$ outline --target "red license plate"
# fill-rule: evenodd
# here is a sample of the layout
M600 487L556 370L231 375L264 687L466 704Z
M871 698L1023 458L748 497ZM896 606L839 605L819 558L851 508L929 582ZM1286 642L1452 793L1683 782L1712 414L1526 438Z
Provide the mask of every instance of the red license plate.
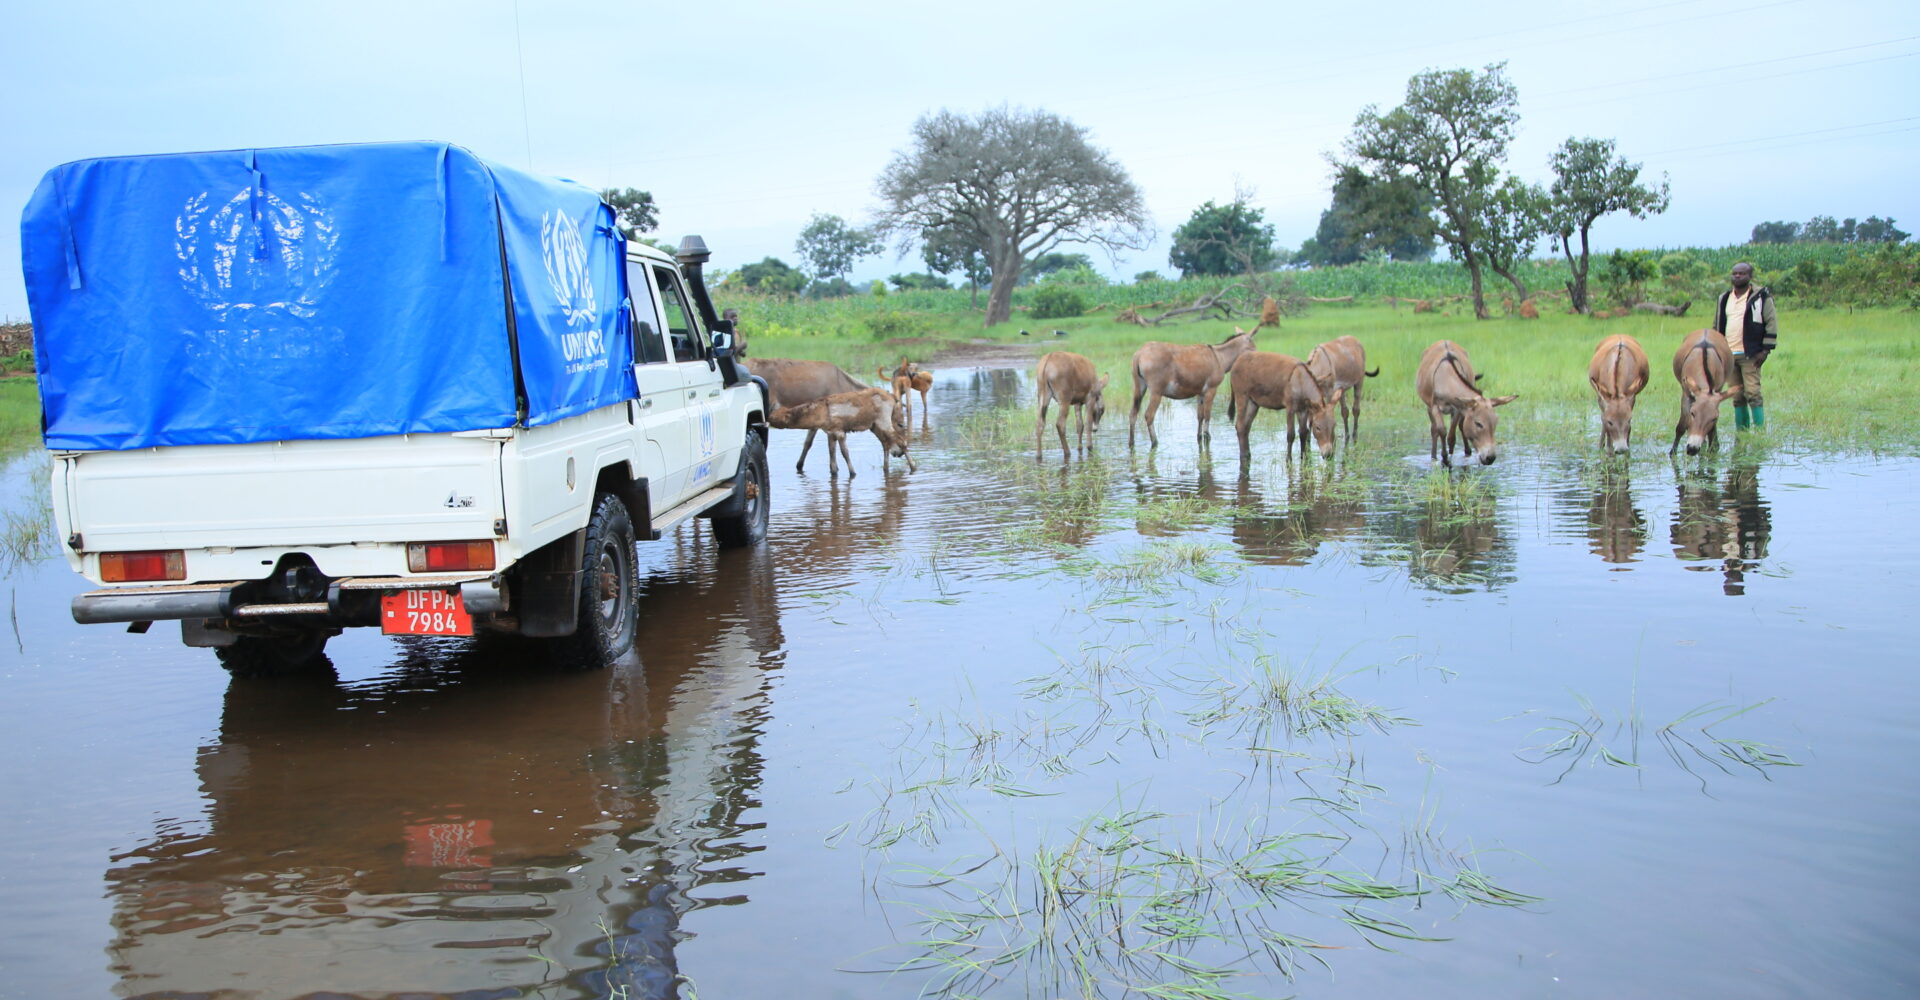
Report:
M381 598L381 621L383 633L394 635L450 635L469 636L474 634L473 624L458 591L428 590L385 591Z

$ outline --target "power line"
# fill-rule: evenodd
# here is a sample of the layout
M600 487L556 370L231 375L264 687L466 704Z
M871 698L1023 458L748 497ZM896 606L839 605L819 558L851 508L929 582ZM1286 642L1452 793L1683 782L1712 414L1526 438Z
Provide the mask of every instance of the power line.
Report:
M1863 128L1867 128L1916 121L1920 121L1920 116L1893 119L1769 136L1751 138L1657 151L1648 155L1660 155L1709 149L1727 146L1763 142Z
M1711 73L1720 73L1775 63L1835 54L1888 45L1920 40L1920 35L1916 35L1820 51L1760 60L1724 66L1698 69L1640 78L1629 81L1618 81L1551 92L1539 96L1549 98L1570 94L1630 85Z

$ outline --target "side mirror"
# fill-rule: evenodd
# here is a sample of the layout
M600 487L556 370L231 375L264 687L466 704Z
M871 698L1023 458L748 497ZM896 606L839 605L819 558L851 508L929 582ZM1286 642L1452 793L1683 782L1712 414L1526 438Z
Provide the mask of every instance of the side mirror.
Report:
M732 357L735 339L731 333L715 331L711 334L710 339L713 357L718 358Z

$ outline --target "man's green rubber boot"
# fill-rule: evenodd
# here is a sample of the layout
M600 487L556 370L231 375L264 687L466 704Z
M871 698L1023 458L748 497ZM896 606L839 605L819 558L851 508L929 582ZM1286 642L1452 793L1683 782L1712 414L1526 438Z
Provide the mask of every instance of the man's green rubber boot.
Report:
M1749 407L1743 405L1736 405L1735 410L1736 429L1747 429L1751 424L1750 412Z
M1756 405L1750 408L1751 412L1751 424L1754 429L1765 429L1765 414L1764 407Z

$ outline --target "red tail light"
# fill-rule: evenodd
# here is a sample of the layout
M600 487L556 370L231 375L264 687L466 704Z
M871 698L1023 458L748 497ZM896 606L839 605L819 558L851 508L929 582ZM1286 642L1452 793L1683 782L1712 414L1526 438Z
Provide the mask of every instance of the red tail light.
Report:
M496 564L492 540L413 543L408 544L408 569L415 573L484 570L492 570Z
M101 553L99 562L102 579L106 582L133 582L185 580L184 550L153 550L151 551L115 552Z

